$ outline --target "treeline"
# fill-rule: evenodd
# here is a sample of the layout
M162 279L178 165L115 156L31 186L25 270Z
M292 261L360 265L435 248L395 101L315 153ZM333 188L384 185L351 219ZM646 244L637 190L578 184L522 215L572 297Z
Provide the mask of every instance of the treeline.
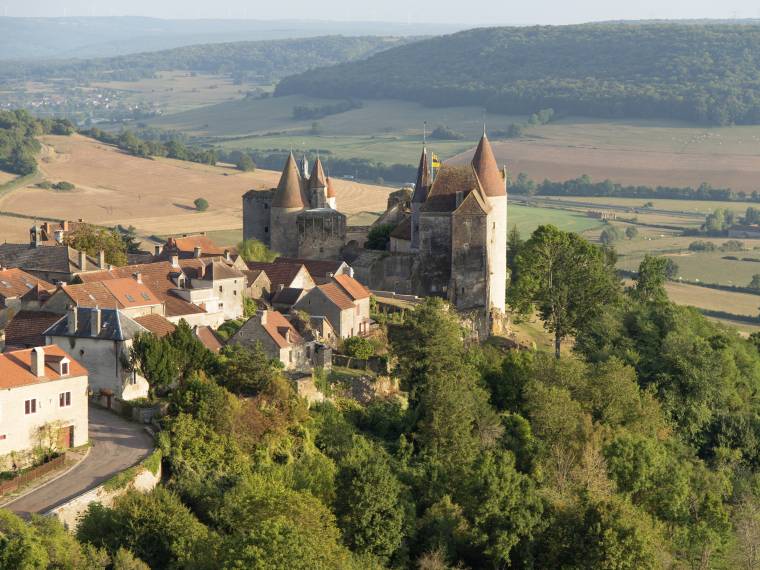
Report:
M561 182L546 180L538 183L531 179L524 173L519 173L515 179L510 179L508 183L509 191L516 194L554 196L601 197L617 197L649 199L711 200L716 201L745 201L760 202L760 192L756 191L749 193L741 190L735 191L729 188L716 188L707 183L703 183L697 187L682 187L631 185L624 185L607 180L595 182L587 175Z
M696 24L666 23L609 23L565 26L481 28L404 45L376 54L364 61L336 65L317 74L305 73L284 78L277 87L277 95L302 94L321 97L398 98L433 106L478 105L498 114L531 114L537 109L552 108L559 113L599 117L672 118L718 125L760 123L760 78L756 72L760 54L760 26L719 23Z
M331 104L319 105L303 105L293 106L292 115L294 119L305 120L318 119L360 108L364 105L358 100L347 100Z
M145 158L154 157L165 157L211 165L215 165L220 158L216 149L200 148L194 148L177 139L171 139L164 142L158 139L148 140L141 138L132 131L124 131L117 133L111 133L95 128L79 131L84 135L106 143L111 144L132 155Z
M405 164L387 164L368 159L358 158L344 158L336 157L331 151L324 149L309 149L306 155L313 156L318 152L324 163L330 177L352 177L358 179L383 183L388 182L403 183L415 181L416 167ZM250 155L257 167L265 169L278 171L282 169L290 150L286 149L275 149L263 150L247 149L243 151L220 151L219 157L221 161L237 164L242 154Z
M14 110L12 111L0 111L0 170L22 176L34 173L37 167L35 155L42 148L36 137L46 134L54 134L67 135L74 132L74 126L66 119L37 119L24 110Z
M132 81L153 76L157 71L174 70L232 76L237 82L254 81L272 81L293 73L299 73L316 67L327 66L368 56L384 49L411 41L405 38L324 36L298 39L201 44L153 52L148 52L115 57L80 60L56 60L17 62L0 62L0 76L5 81L42 80L63 77L77 82L94 81Z

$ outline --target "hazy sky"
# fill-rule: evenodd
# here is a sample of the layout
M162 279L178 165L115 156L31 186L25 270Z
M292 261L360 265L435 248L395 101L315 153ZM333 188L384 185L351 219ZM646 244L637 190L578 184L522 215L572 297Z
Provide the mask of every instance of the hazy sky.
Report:
M71 0L0 0L0 14L11 16L82 16L139 15L166 18L232 18L277 19L366 20L409 22L442 22L468 24L495 24L526 23L559 24L611 19L692 18L760 18L760 4L755 0L534 0L527 1L501 0L369 0L281 0L276 2L257 0Z

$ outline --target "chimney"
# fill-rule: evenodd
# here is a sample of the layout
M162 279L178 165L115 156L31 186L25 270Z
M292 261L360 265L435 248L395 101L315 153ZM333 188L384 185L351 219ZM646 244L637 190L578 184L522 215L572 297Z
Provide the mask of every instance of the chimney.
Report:
M284 290L285 286L284 283L280 283L278 286L278 291L280 291Z
M354 271L353 267L349 266L348 269L347 273L349 277L354 278Z
M101 329L101 310L97 306L90 311L91 336L95 337L99 336Z
M69 310L68 321L68 332L72 335L76 334L78 327L78 308L75 306Z
M60 229L56 229L53 233L54 233L54 239L57 244L63 244L64 230Z
M163 249L161 244L155 244L154 247L154 255L157 256L161 255Z
M135 280L138 284L142 284L142 276L141 272L136 272L132 274Z
M267 310L263 310L261 316L261 323L262 325L266 325L267 323L267 318L268 312Z
M102 250L100 250L98 256L98 267L101 269L106 269L105 256L105 252Z
M173 268L177 268L180 266L179 265L178 261L179 257L177 254L173 254L171 257L171 264Z
M85 271L87 262L86 257L86 252L80 250L79 255L79 264L80 270Z
M201 256L201 247L199 246L195 246L194 249L194 257L196 258L200 258Z
M64 232L68 232L69 230L69 222L66 220L64 220L61 224L61 228Z
M45 356L44 347L34 347L31 352L31 372L37 377L45 377Z

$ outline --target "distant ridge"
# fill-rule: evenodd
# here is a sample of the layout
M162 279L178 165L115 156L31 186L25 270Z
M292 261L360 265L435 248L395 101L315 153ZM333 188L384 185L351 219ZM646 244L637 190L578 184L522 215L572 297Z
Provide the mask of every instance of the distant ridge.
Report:
M409 24L377 22L338 22L307 20L213 20L161 19L141 17L112 17L20 18L0 17L0 60L109 57L141 52L162 50L197 44L313 37L340 34L354 36L418 36L450 33L467 27L460 25L419 23Z
M346 63L312 73L285 78L277 87L276 95L300 94L321 97L390 98L409 100L432 106L476 105L505 114L527 114L551 107L556 113L604 117L679 119L717 125L760 123L760 31L757 19L748 23L694 22L595 23L585 25L481 28L428 39L381 52L360 63Z

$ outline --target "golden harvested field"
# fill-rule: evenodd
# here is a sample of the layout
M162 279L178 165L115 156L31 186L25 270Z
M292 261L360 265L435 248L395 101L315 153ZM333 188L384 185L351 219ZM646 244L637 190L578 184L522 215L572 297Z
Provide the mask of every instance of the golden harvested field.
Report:
M679 304L686 305L708 310L720 311L740 315L757 316L760 311L760 296L750 294L716 290L692 285L669 282L665 286L671 300Z
M261 170L251 173L243 173L228 167L215 167L168 159L149 160L130 156L113 147L78 135L69 137L47 136L42 139L47 148L40 161L40 169L48 179L55 182L63 180L76 184L76 191L59 192L31 187L21 188L0 198L0 210L55 218L80 219L106 225L134 225L142 235L236 229L242 226L242 194L251 188L262 189L276 186L279 176L277 172ZM350 216L354 214L384 211L388 194L395 189L341 180L335 180L339 209ZM8 232L4 229L9 218L1 217L0 230L4 239L26 239L28 223L21 232L11 222ZM211 205L207 212L194 212L193 199L205 197Z
M758 190L760 170L760 130L757 126L743 127L707 128L678 123L668 124L652 121L602 121L577 117L568 118L539 127L529 127L522 139L494 142L494 151L499 161L505 163L512 173L524 172L534 179L566 180L586 174L598 182L608 178L617 183L657 186L697 186L705 181L715 186L748 191ZM454 164L470 161L474 148L450 159Z
M0 172L0 185L6 184L7 183L13 180L18 177L14 174L9 173L1 171Z

